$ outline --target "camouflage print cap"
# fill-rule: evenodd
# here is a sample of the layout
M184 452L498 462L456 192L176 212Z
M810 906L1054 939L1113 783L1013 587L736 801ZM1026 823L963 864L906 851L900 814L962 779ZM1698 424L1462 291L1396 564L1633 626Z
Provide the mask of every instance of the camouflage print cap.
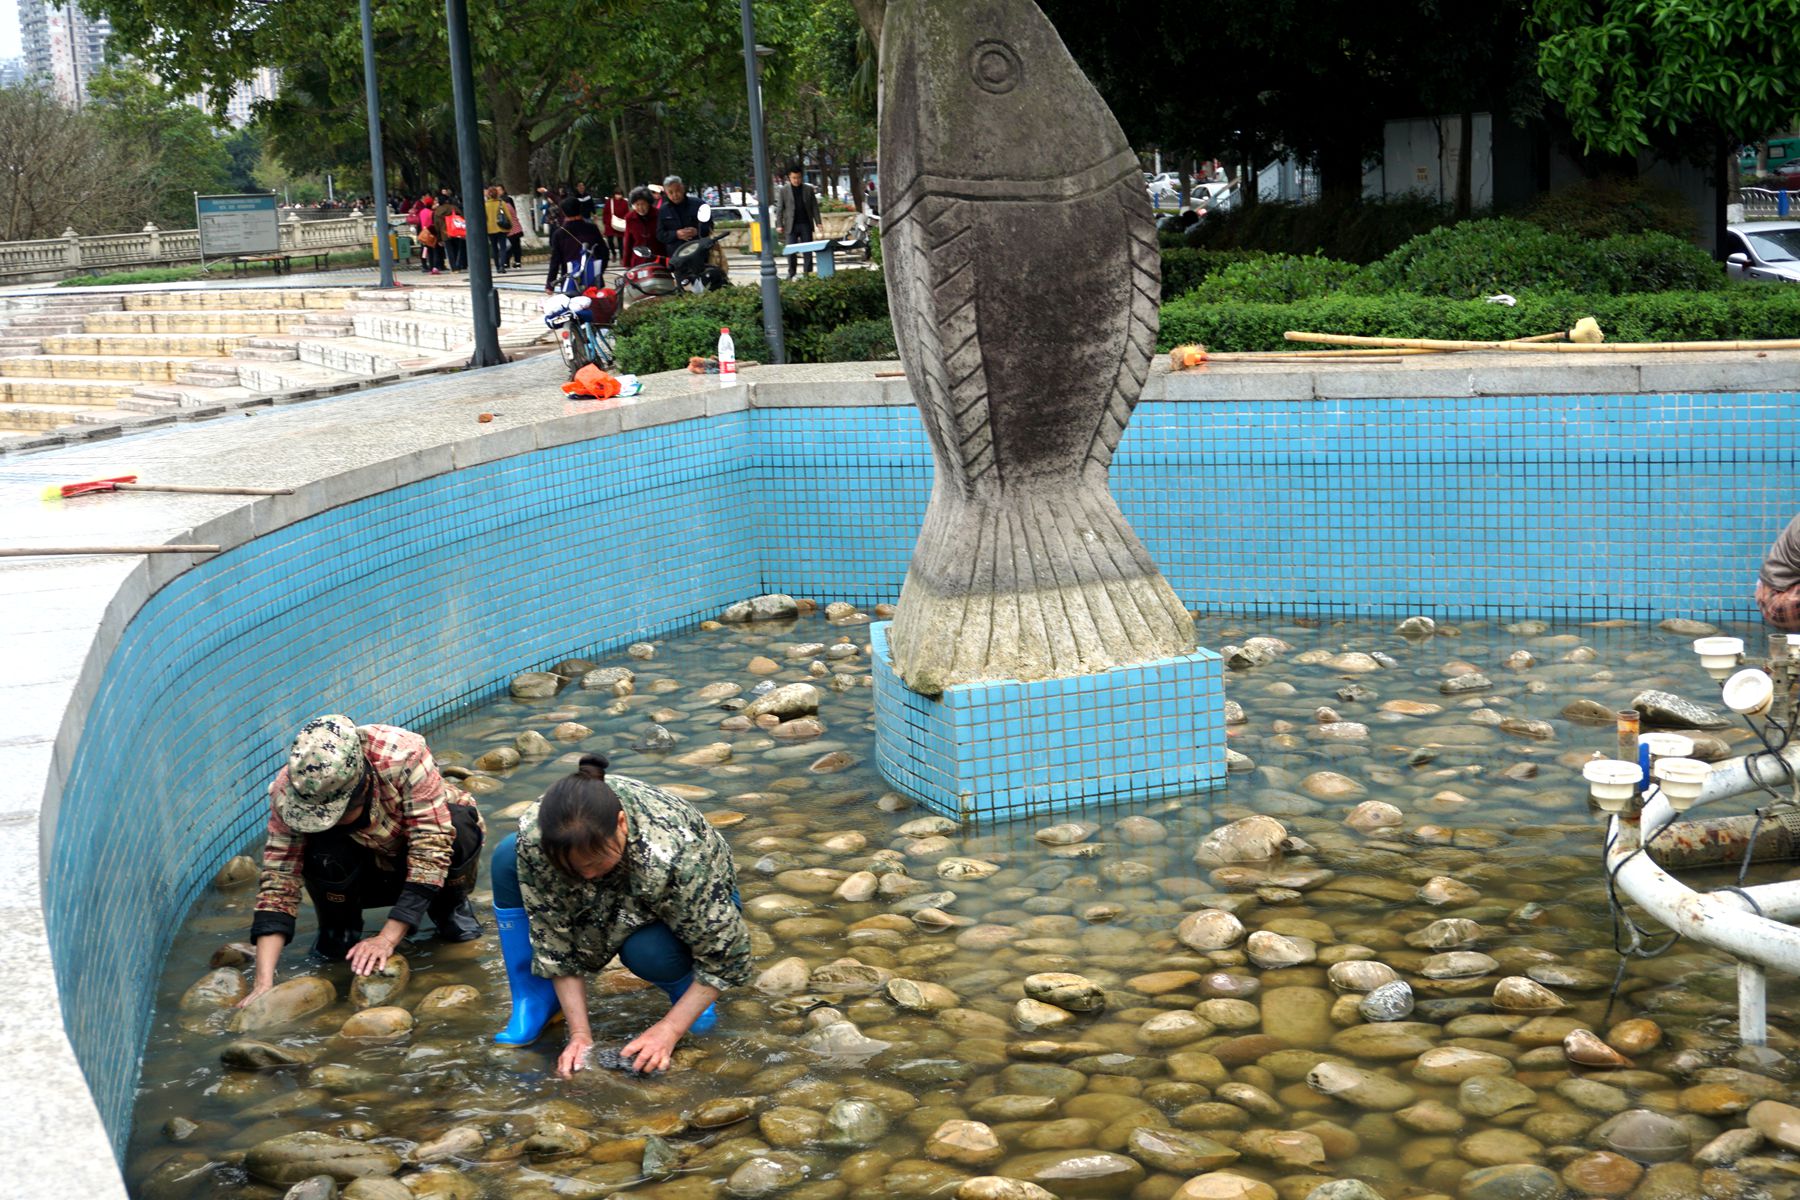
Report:
M345 812L365 767L365 756L355 724L346 716L335 714L316 717L305 724L294 740L288 763L285 784L274 789L273 803L281 820L297 833L317 833L333 827Z

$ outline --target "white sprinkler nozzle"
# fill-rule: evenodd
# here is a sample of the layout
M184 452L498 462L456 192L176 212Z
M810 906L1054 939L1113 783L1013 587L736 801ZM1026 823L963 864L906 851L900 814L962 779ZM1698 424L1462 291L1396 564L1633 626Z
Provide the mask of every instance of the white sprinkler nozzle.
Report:
M1711 764L1692 758L1673 757L1659 760L1651 770L1659 784L1662 793L1675 813L1686 812L1699 798L1706 778L1712 769Z
M1660 731L1641 735L1639 739L1640 745L1648 746L1653 760L1668 758L1684 758L1691 757L1695 749L1693 739L1684 735Z
M1744 643L1741 638L1717 636L1697 639L1693 643L1693 650L1700 657L1702 666L1715 681L1723 682L1740 664L1744 650Z
M1738 671L1725 682L1722 689L1722 698L1727 707L1742 715L1755 716L1765 713L1771 705L1774 692L1773 682L1767 673L1757 668L1748 668Z
M1589 785L1590 795L1605 812L1612 814L1623 812L1642 778L1642 771L1637 763L1614 759L1599 758L1586 763L1582 772Z

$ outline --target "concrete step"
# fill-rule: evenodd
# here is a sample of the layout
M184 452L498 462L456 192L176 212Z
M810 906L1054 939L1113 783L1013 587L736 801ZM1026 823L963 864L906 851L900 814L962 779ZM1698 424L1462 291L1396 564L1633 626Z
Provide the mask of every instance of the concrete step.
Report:
M415 290L409 293L413 311L426 314L455 316L467 320L471 319L472 307L471 298L466 290L433 288ZM497 293L503 324L510 324L521 318L542 321L541 293L519 293L500 289Z
M233 359L240 361L275 362L288 362L297 360L299 355L295 346L275 347L246 345L238 348L233 352Z
M252 398L253 394L249 389L236 385L224 387L195 387L162 385L141 387L118 401L117 406L120 411L135 413L164 413L215 404L236 402Z
M239 381L242 386L258 393L273 393L309 388L334 388L354 383L361 379L362 375L315 364L298 362L278 363L241 362L238 367Z
M422 365L431 358L410 348L398 347L390 343L351 337L299 342L297 348L299 360L364 377L390 373Z
M0 378L0 401L31 404L100 406L113 404L133 390L132 382L127 380L110 381L6 376Z
M41 352L43 343L41 338L33 337L16 337L0 335L0 356L8 356L22 353L27 354L35 354Z
M221 386L239 386L238 375L238 361L234 358L193 360L188 370L174 376L172 382L182 385L193 385L210 387Z
M170 380L189 368L195 360L183 357L152 357L45 355L0 357L0 377L34 377L64 379L120 381Z
M76 422L93 423L116 417L117 409L113 407L87 407L65 404L43 404L5 400L0 402L0 431L47 431Z
M10 332L20 333L29 332L39 334L79 332L83 330L86 314L24 313L14 315L7 319L6 327Z
M208 311L168 310L91 314L84 319L84 332L99 334L140 333L248 334L257 335L284 333L299 327L304 319L303 313L292 310L230 310Z
M308 311L341 309L355 292L349 288L282 288L278 289L217 289L201 291L180 291L131 293L124 297L124 308L129 311L300 310Z
M448 318L431 317L409 312L388 314L356 314L355 319L355 335L360 339L382 342L423 351L450 351L469 344L474 336L469 322Z
M254 334L89 333L51 336L43 339L43 352L53 354L144 356L170 355L227 356L238 346L248 341Z

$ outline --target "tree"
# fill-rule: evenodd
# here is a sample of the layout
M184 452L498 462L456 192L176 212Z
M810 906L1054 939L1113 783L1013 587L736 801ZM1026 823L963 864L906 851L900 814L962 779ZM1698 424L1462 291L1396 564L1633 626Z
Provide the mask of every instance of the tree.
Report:
M249 192L257 190L255 172L263 157L264 149L262 135L252 125L235 131L225 139L224 146L230 162L230 187L236 192Z
M141 182L146 165L140 149L108 140L92 112L67 109L48 93L36 88L0 88L0 241L55 238L72 226L86 232L115 232L143 224L147 192Z
M1800 114L1800 82L1792 67L1800 56L1800 0L1534 0L1531 23L1541 38L1537 63L1545 93L1563 106L1574 137L1592 153L1617 156L1633 165L1645 149L1706 163L1718 188L1713 217L1715 246L1724 253L1725 206L1737 169L1737 147L1792 124Z
M1574 134L1590 151L1631 156L1656 146L1658 134L1676 138L1695 135L1731 141L1733 148L1791 124L1800 114L1800 79L1793 67L1800 58L1800 0L1535 0L1531 20L1541 38L1537 64L1547 94L1563 105Z
M143 72L130 67L116 66L100 72L89 87L90 109L103 135L117 146L144 146L148 152L140 184L148 191L148 218L165 227L191 228L195 218L193 194L224 193L233 189L233 160L213 119Z

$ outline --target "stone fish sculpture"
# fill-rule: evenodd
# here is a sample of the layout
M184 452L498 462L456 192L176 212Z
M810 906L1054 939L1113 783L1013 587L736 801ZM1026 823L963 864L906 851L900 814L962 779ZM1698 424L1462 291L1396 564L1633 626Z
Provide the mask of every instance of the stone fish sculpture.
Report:
M901 358L933 447L936 470L932 495L889 637L896 670L912 690L932 696L953 685L991 679L1042 680L1190 653L1196 648L1192 619L1124 518L1108 489L1109 466L1146 379L1158 331L1160 253L1138 161L1109 110L1033 0L895 0L882 31L881 168L886 275Z

